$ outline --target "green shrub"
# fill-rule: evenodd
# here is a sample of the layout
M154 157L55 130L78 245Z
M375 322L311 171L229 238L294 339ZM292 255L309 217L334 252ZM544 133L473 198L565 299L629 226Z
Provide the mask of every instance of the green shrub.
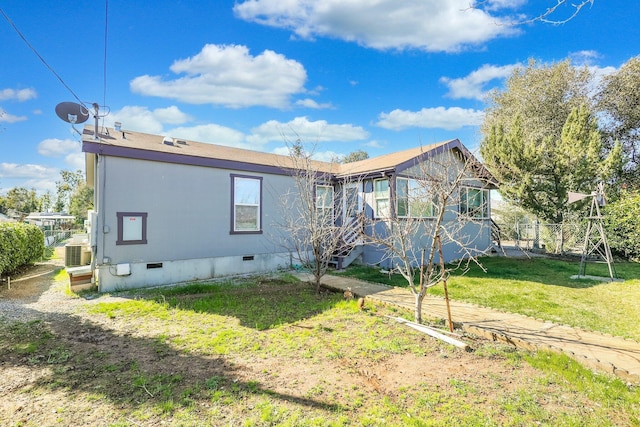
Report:
M28 224L16 223L4 223L0 225L0 274L12 273L21 267L32 263L37 260L42 256L44 249L44 237L42 232L37 226Z
M634 260L640 260L640 193L623 193L618 200L606 206L605 215L606 232L612 251L627 258Z

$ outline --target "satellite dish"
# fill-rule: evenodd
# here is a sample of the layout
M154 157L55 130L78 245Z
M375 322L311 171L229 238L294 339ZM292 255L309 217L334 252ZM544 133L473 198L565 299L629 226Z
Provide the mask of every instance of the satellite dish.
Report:
M85 107L80 104L72 102L63 102L56 105L55 109L57 116L66 122L73 124L79 124L83 123L88 120L89 116L89 111Z

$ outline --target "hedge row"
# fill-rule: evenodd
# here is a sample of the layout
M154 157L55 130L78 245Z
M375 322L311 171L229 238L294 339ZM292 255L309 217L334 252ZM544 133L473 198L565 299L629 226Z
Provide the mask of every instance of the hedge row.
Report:
M21 267L32 263L41 258L44 250L44 236L41 230L37 226L28 224L18 223L0 223L0 275L13 273Z

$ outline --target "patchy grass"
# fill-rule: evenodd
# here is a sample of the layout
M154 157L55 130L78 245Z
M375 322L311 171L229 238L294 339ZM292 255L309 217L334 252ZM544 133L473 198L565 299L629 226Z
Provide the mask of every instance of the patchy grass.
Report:
M487 257L479 259L487 273L474 264L468 272L456 271L448 282L450 298L539 318L550 321L629 338L640 341L640 309L640 263L616 263L615 267L619 277L624 278L624 282L601 282L590 280L571 280L570 276L577 274L580 263L546 258L518 259L499 257ZM343 274L369 281L404 287L406 283L400 275L389 276L372 267L354 266ZM607 265L589 265L587 274L608 277ZM428 290L432 295L443 296L441 285Z
M640 425L640 390L607 375L595 375L564 356L547 353L528 353L498 344L466 338L477 351L467 353L389 320L385 315L411 315L388 307L368 304L364 311L335 293L317 294L312 287L287 279L261 278L251 281L184 287L123 294L116 302L88 303L77 315L52 317L45 322L0 323L0 360L3 370L0 424L17 426L64 425L152 426L156 425L331 426L569 425L592 426Z

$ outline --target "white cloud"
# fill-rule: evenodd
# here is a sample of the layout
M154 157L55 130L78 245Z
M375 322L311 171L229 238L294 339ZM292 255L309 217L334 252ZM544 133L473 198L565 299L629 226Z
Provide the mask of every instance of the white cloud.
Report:
M192 120L190 116L183 112L179 110L179 108L175 106L171 106L166 108L160 108L153 110L153 114L161 123L172 124L172 125L181 124L188 122Z
M253 106L263 106L281 108L287 107L291 96L304 91L304 86L307 76L306 71L300 63L268 49L256 56L251 56L247 46L206 44L197 55L189 58L175 61L169 69L180 77L167 80L160 76L145 75L137 77L130 82L131 91L138 94L175 99L185 103L222 105L233 108Z
M201 125L190 127L179 127L168 130L163 134L176 138L182 138L193 141L202 142L235 147L249 148L244 142L245 135L241 132L234 129L214 124Z
M307 108L316 109L330 109L334 106L330 103L323 103L321 104L309 98L299 100L294 103L298 106L299 106Z
M59 157L66 154L74 152L81 152L81 144L77 141L69 139L62 140L53 138L51 139L46 139L42 141L38 144L38 154L48 157Z
M512 9L515 2L495 1L484 4L482 8L470 8L470 0L405 0L400 2L396 0L325 0L321 1L299 0L247 0L234 5L234 12L239 18L264 25L292 30L298 37L309 39L317 36L341 39L377 49L416 49L435 52L445 52L459 51L472 46L479 46L495 38L517 34L518 30L513 26L499 24L514 20L492 13L502 9ZM524 0L516 0L515 5L520 5Z
M576 52L571 52L569 55L572 64L577 66L584 65L590 65L596 60L602 56L596 51L592 50L583 50Z
M374 140L372 140L364 144L366 147L375 148L382 148L385 146L380 141Z
M344 154L337 153L332 151L325 151L323 152L313 152L312 155L312 159L320 161L329 162L334 162L344 157Z
M495 11L503 9L515 9L527 3L527 0L489 0L491 1L486 1L484 5L486 10L490 10Z
M332 141L350 141L366 139L369 135L368 132L361 127L348 124L330 124L324 120L313 121L309 121L307 117L297 117L286 123L279 122L275 120L271 120L251 130L252 134L247 137L247 141L253 144L264 144L273 141L295 141L299 139L304 142L310 143Z
M9 123L13 123L27 120L27 116L17 116L10 114L1 108L0 109L0 123L2 122Z
M601 58L602 55L596 51L590 50L582 50L584 51L573 52L569 54L569 57L573 66L580 67L586 66L595 79L591 91L594 92L598 90L598 86L601 82L602 78L608 75L615 73L618 69L612 66L601 67L595 64L596 61Z
M176 125L186 123L192 120L190 116L180 110L175 106L150 110L146 107L140 106L124 106L120 111L111 112L105 121L108 126L112 126L116 122L121 122L123 129L148 133L161 134L163 131L164 124Z
M59 179L59 169L36 164L0 163L0 182L7 187L0 187L0 194L4 194L12 188L21 187L29 189L34 188L38 194L42 194L49 190L55 194L56 188L55 182Z
M80 170L85 171L85 153L81 152L74 152L76 153L71 153L65 156L65 163L71 170L75 171Z
M380 113L379 120L376 125L386 129L397 130L401 130L414 127L421 128L441 128L447 130L454 130L466 126L476 126L481 124L484 116L483 112L478 110L455 107L446 108L444 107L438 107L434 108L424 108L416 112L396 109L388 113Z
M306 143L312 143L334 141L350 141L367 139L368 133L363 128L347 124L330 124L323 120L311 122L305 117L298 117L286 123L273 120L264 123L252 129L249 135L235 129L215 124L211 124L188 127L178 127L164 131L163 135L195 141L256 150L261 150L268 142L292 142L299 139Z
M440 78L440 82L446 85L449 90L446 96L456 99L462 99L460 98L483 100L486 94L486 84L494 80L501 80L510 76L514 69L520 66L520 64L516 64L501 66L497 66L485 64L478 69L472 72L465 77L453 79L448 77L444 77Z
M54 181L58 173L57 169L35 164L27 164L5 163L0 163L0 178L12 179L16 178L23 179L47 179L53 177Z
M499 66L484 64L480 68L461 78L440 77L440 82L446 85L449 90L445 96L456 99L475 99L484 101L487 94L494 87L488 87L489 83L496 81L502 81L508 79L514 70L526 66L520 63ZM571 61L573 65L579 67L586 66L596 79L595 90L598 83L601 78L616 71L616 67L601 67L591 64L601 56L595 51L581 51L570 54Z
M19 102L23 102L37 97L37 93L35 89L29 88L16 90L14 89L7 88L0 90L0 101L11 100L15 100Z

